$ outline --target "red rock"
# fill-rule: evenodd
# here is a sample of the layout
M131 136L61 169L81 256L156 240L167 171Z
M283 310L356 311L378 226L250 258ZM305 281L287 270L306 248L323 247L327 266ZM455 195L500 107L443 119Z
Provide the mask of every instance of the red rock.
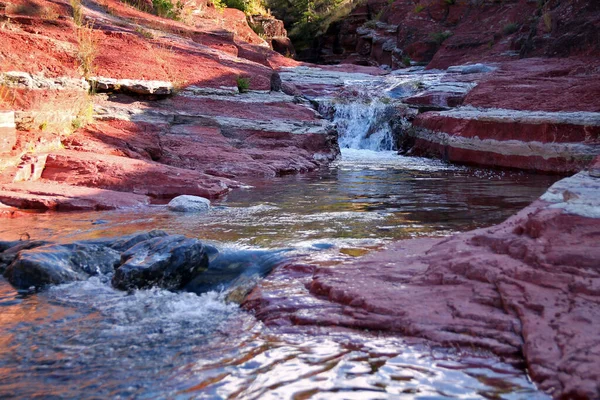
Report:
M59 153L50 153L47 158L45 167L41 177L45 179L76 186L82 186L126 192L167 199L184 194L213 198L223 195L238 183L227 179L214 177L195 171L172 167L158 163L109 155L100 155L67 150Z
M95 188L88 188L61 184L54 182L38 182L8 184L0 185L0 203L21 209L48 211L72 211L95 210L107 210L145 206L151 202L147 196L137 194L120 192Z
M268 324L274 326L302 325L344 327L392 332L411 337L420 337L446 346L489 349L499 355L511 358L523 355L530 375L540 388L559 398L595 398L600 396L600 358L597 353L600 340L600 312L597 306L600 294L600 248L596 244L600 229L597 219L568 214L549 208L547 203L538 201L498 226L455 235L446 239L420 239L397 242L385 250L339 265L317 268L315 272L294 273L292 282L298 282L289 287L292 274L285 270L277 271L249 295L244 305ZM287 281L288 286L284 291L278 283Z

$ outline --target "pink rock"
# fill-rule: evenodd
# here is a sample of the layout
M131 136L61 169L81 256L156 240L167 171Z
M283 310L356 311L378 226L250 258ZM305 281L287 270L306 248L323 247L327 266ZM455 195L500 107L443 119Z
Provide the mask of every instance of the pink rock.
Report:
M394 332L404 336L425 338L441 345L488 349L501 356L512 358L521 356L525 359L529 373L539 387L557 398L597 398L600 394L600 359L599 355L600 331L600 248L596 243L600 233L599 220L563 213L559 210L548 208L548 203L538 201L500 225L455 235L446 239L419 239L397 242L385 250L339 265L302 271L278 270L249 295L244 306L255 311L259 318L274 326L299 325L344 327ZM284 289L286 280L288 285L292 276L297 283Z
M47 211L71 211L94 210L107 210L145 206L150 203L150 198L143 195L93 188L80 187L50 182L39 182L16 183L0 185L0 203L22 209L29 209Z
M93 187L117 191L128 192L159 198L170 198L184 194L195 195L210 198L221 196L238 184L234 181L207 175L196 171L177 168L153 162L109 155L101 155L67 150L62 152L49 154L41 178L71 185Z

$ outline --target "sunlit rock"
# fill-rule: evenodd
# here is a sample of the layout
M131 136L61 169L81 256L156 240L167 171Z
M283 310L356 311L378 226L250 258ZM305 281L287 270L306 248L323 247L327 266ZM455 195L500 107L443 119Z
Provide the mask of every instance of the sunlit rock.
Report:
M176 197L169 202L167 206L169 210L173 211L182 212L205 212L209 210L211 205L210 200L203 197L197 196L185 195L181 195Z

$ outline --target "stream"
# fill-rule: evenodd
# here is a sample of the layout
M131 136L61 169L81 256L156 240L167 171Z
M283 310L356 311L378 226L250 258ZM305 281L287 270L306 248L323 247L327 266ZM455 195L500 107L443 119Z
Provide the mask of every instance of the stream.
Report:
M547 399L529 380L525 371L484 353L465 354L457 350L410 344L400 338L373 333L343 330L318 333L285 333L271 329L233 303L225 302L225 294L217 289L201 294L153 289L125 293L112 288L109 276L99 275L88 280L55 286L39 292L19 293L0 276L0 398L31 398L248 399L431 399L458 398ZM246 251L286 249L285 256L289 261L329 267L378 249L395 240L429 236L440 237L501 222L539 197L559 177L454 166L435 160L400 156L394 151L389 120L395 99L414 93L418 87L439 82L440 75L424 74L388 77L385 83L348 82L350 90L368 89L361 102L344 102L337 99L321 101L321 106L339 126L342 157L328 168L306 174L254 180L215 203L210 212L203 214L170 213L163 204L142 209L104 212L33 214L27 217L1 220L0 240L17 240L26 234L33 238L63 242L123 235L145 230L159 229L200 239L230 253Z
M465 356L453 351L406 345L400 338L376 336L358 332L316 335L282 334L273 331L234 304L227 304L217 290L205 294L177 293L156 289L138 291L131 295L112 289L109 277L101 276L82 282L61 285L36 293L18 293L4 279L0 279L0 398L120 398L367 399L396 398L403 393L411 398L545 398L528 380L525 372L488 356ZM160 229L195 237L228 249L291 249L289 257L319 265L331 265L381 247L392 240L425 236L439 236L498 223L530 203L558 178L445 165L439 161L398 156L394 152L344 149L342 159L327 169L308 174L253 181L251 187L232 192L207 214L188 215L170 212L162 205L148 209L110 212L41 214L3 221L0 238L14 240L26 231L32 238L64 241L121 235L141 230Z

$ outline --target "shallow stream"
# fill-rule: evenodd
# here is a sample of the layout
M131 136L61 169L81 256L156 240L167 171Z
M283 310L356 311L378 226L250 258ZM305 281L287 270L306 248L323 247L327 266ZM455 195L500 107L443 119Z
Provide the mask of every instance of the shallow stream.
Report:
M364 333L340 333L325 335L277 334L233 304L227 304L217 291L199 295L153 289L128 294L111 289L109 276L50 288L39 293L19 294L0 277L0 398L211 398L276 399L499 398L518 399L547 398L528 381L526 373L491 357L464 356L453 351L410 346L397 338L377 337ZM288 255L304 262L335 267L335 263L379 248L392 240L424 236L440 236L498 223L530 203L558 178L457 167L437 161L397 156L392 152L345 150L343 159L327 169L313 173L252 182L252 187L235 190L209 213L193 215L168 212L164 206L155 206L148 210L87 213L40 214L1 222L0 235L1 240L15 240L25 233L36 239L52 239L63 241L121 235L141 230L160 229L209 241L224 249L265 249L292 248Z

